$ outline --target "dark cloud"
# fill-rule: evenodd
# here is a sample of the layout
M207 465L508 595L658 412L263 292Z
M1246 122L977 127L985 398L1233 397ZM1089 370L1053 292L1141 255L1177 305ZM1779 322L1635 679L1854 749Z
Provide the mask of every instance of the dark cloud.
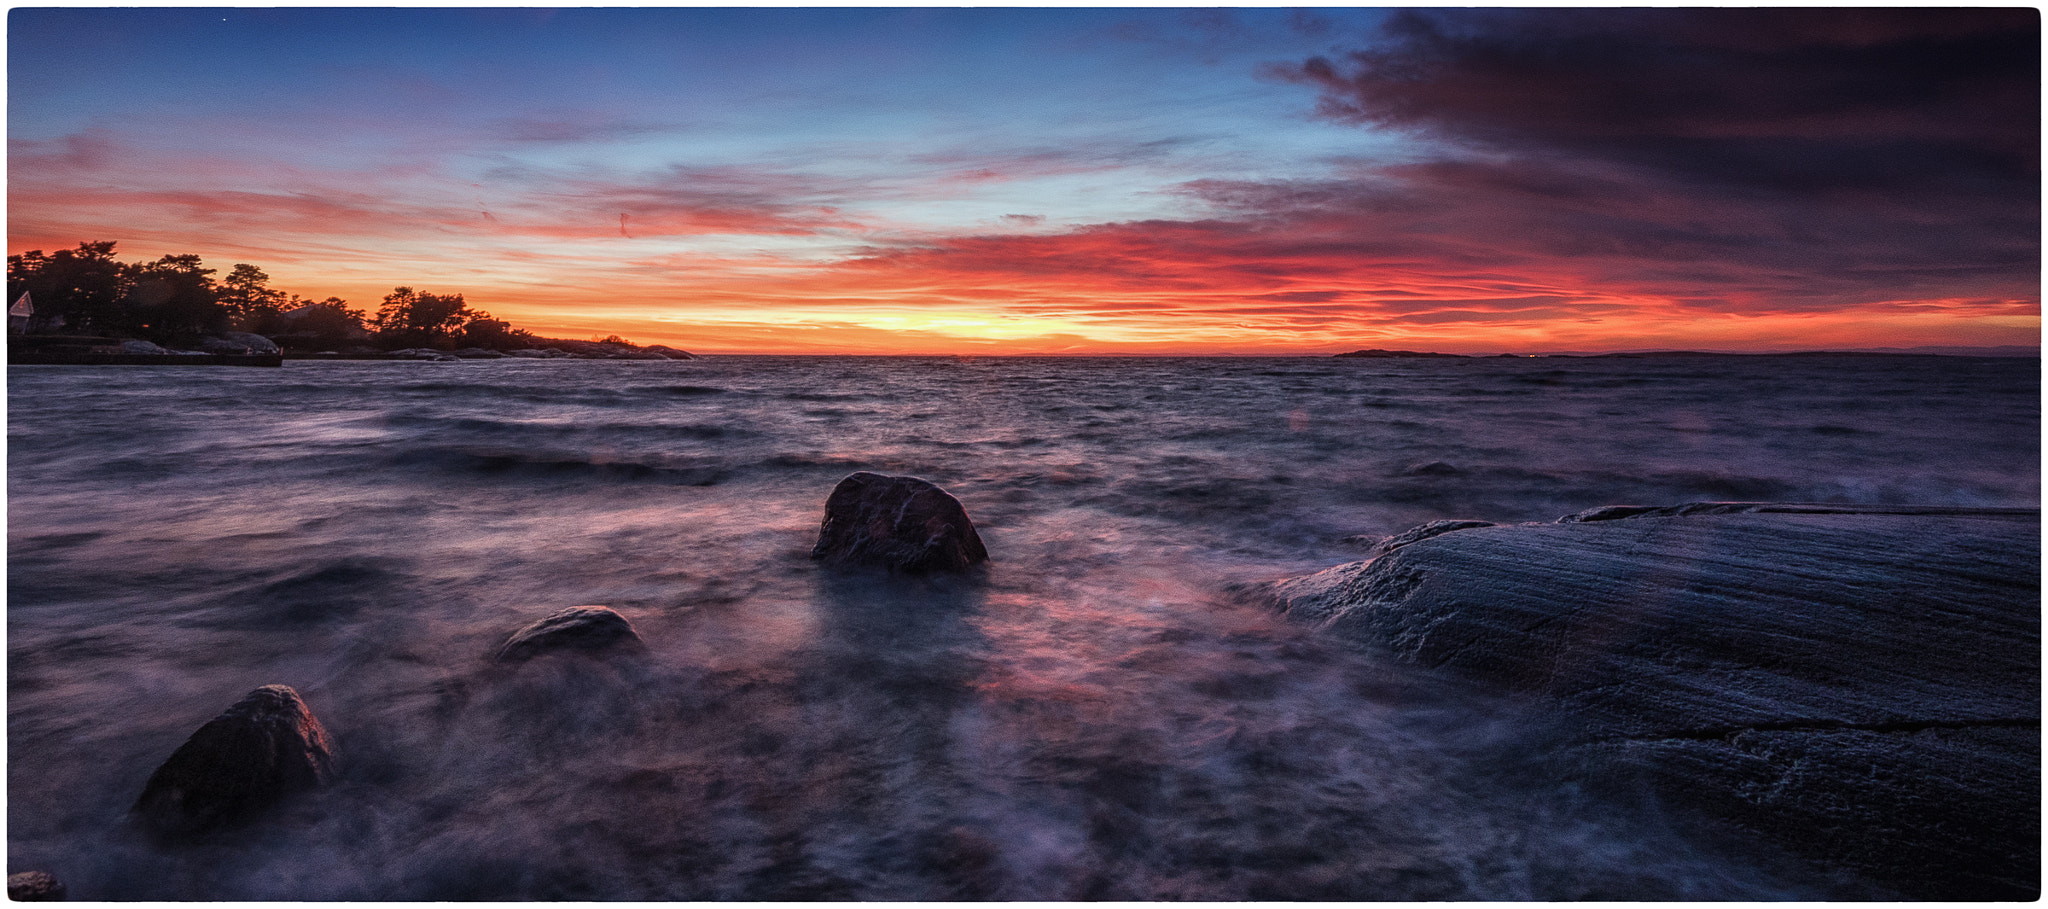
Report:
M1577 10L1409 11L1390 18L1381 45L1276 69L1281 76L1320 88L1320 113L1336 119L1408 130L1467 147L1525 157L1595 159L1644 169L1703 186L1801 194L1862 190L1983 193L2037 192L2039 151L2039 15L2034 9L1666 9L1662 10Z
M1205 317L1246 319L1278 330L1308 327L1534 332L1569 323L1612 336L1638 320L1713 332L1736 322L1787 347L1808 343L1789 334L1910 315L2013 321L2037 313L2040 275L2038 15L2032 10L1454 10L1396 13L1378 42L1337 58L1315 58L1279 71L1319 90L1325 117L1409 133L1420 141L1397 161L1353 160L1327 179L1194 181L1181 186L1206 217L1103 224L1050 234L945 237L871 250L843 265L850 271L1015 294L1020 287L1049 300L1102 299L1100 319L1165 309Z

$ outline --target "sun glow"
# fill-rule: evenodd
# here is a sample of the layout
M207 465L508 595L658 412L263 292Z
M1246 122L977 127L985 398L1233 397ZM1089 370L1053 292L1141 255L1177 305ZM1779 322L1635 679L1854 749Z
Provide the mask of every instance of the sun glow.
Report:
M1690 48L1678 54L1539 55L1517 85L1501 85L1480 48L1523 41L1543 14L1430 13L1452 27L1372 35L1382 12L1365 12L1336 58L1283 11L1236 10L1232 43L1150 41L1194 26L1171 11L847 13L877 29L852 46L826 28L798 55L764 13L662 12L628 30L620 12L592 12L580 45L461 11L344 12L322 22L438 22L462 41L425 44L407 27L301 28L310 13L283 10L253 27L303 60L386 54L411 61L405 76L275 65L192 32L177 46L148 38L190 15L112 10L17 10L10 28L8 253L115 240L124 263L192 253L223 275L237 262L260 266L279 290L371 309L396 285L450 294L545 337L619 336L706 352L1317 353L1376 347L1471 353L1654 348L1794 349L1891 346L2039 346L2038 104L2013 104L2038 95L2038 17L2024 10L1963 12L1944 27L1883 37L1806 36L1843 54L1761 49L1748 56L1691 27L1663 33L1662 15L1621 17L1591 30L1598 39ZM1970 61L1908 95L1848 100L1790 83L1772 103L1754 103L1755 72L1816 70L1811 86L1881 84L1935 46ZM1641 120L1618 124L1567 101L1583 90L1629 93L1679 74L1699 85ZM99 36L119 38L135 57L118 70L81 64L105 56ZM654 20L675 28L656 54L635 43ZM732 40L705 44L698 26L729 16ZM1438 47L1425 38L1470 27L1487 39ZM1984 61L1969 35L2021 51ZM1084 20L1100 41L1072 40ZM1382 52L1390 66L1351 68ZM1555 19L1567 33L1596 21Z

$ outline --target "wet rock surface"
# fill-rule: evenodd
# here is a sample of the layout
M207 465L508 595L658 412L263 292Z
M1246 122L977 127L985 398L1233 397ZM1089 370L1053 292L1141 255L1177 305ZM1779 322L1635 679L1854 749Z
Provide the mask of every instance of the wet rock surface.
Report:
M876 566L904 572L961 571L988 561L988 552L962 505L943 489L920 478L882 475L863 471L848 476L837 485L826 502L826 513L812 557L835 567Z
M202 340L198 349L210 353L247 354L279 354L279 349L274 342L264 336L246 332L226 331Z
M2039 512L2013 510L1889 509L1702 503L1661 509L1601 508L1561 523L1462 528L1409 542L1378 557L1277 584L1273 590L1288 613L1369 648L1535 698L1565 724L1570 745L1559 760L1592 778L1642 773L1673 800L1773 839L1825 865L1854 870L1922 899L2035 899L2039 891L2040 716Z
M63 883L53 875L39 870L9 874L7 881L7 894L10 901L63 901L66 897L66 889Z
M641 640L625 618L607 607L591 605L567 608L548 615L515 633L497 652L496 661L503 663L518 663L550 651L593 651L616 647L633 648L641 645Z
M1408 545L1446 533L1474 528L1495 526L1492 522L1469 520L1439 520L1423 524L1398 534L1376 544L1370 552L1374 555L1380 555Z
M288 794L320 785L332 778L333 749L326 731L292 687L271 685L258 688L199 729L151 775L132 811L151 832L168 837L198 834L243 822Z

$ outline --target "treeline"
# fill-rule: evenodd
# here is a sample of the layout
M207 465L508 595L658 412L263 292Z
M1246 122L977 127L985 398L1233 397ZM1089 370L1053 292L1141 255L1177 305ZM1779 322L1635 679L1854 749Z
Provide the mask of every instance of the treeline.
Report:
M167 255L153 262L120 262L115 259L115 241L100 241L49 254L36 250L7 257L7 302L30 295L34 311L26 328L29 333L57 332L143 339L172 347L225 331L245 331L263 335L289 349L314 350L368 347L383 350L407 348L512 350L534 346L535 336L467 305L461 294L434 294L398 286L372 315L332 296L316 301L270 288L268 275L254 265L238 263L221 279L195 255Z

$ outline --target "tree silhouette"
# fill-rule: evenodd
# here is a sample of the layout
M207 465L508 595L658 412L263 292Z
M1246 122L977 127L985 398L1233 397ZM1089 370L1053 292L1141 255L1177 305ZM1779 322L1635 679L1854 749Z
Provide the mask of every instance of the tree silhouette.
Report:
M257 266L237 262L230 274L221 281L219 301L238 325L246 329L253 329L267 317L281 311L285 300L285 293L267 287L268 276Z
M369 323L375 335L367 333L365 314L333 296L316 304L268 287L269 276L256 266L242 262L217 283L197 255L166 255L153 262L124 264L114 260L115 241L98 241L50 254L35 250L7 257L7 300L31 293L36 308L27 330L33 333L66 332L142 338L169 344L187 342L231 327L286 338L297 349L351 346L368 340L385 350L423 346L449 350L460 345L502 350L530 347L543 339L466 305L463 295L426 293L404 286L393 289ZM605 340L629 344L615 335Z
M123 308L127 284L123 266L114 260L115 241L81 242L76 250L61 250L47 257L40 249L8 257L8 300L18 299L22 293L32 293L38 309L31 328L61 325L75 332L119 332L132 330L135 322Z
M211 276L216 270L202 267L199 256L189 255L167 255L152 263L127 266L129 281L127 307L132 329L154 340L162 341L221 330L228 324L228 316L217 303L218 289Z
M495 350L504 350L530 347L535 339L531 333L520 329L512 328L508 322L496 319L486 312L474 310L462 330L462 340L467 346Z
M386 296L374 320L380 339L388 344L450 348L454 347L454 334L472 315L461 294L441 295L420 292L402 285Z

